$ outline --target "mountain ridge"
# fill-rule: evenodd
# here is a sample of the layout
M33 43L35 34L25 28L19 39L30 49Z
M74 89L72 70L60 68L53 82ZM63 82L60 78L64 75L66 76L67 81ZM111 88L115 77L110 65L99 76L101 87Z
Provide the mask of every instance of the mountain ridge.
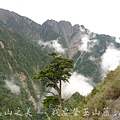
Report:
M97 76L94 74L90 73L92 67L93 73L94 73L98 67L100 67L101 56L104 54L110 44L113 44L117 50L118 48L119 50L119 43L116 43L115 39L117 39L115 37L107 35L101 34L101 35L91 32L86 28L82 25L75 24L74 26L68 21L60 21L58 22L54 20L48 20L46 21L41 25L38 24L28 18L21 16L13 12L11 12L7 10L0 9L0 26L15 33L17 33L25 37L32 42L34 41L39 42L37 41L48 42L50 41L53 43L51 44L55 43L51 41L55 40L57 40L57 44L61 45L59 46L64 46L64 49L66 49L66 55L68 55L68 57L74 59L75 65L74 71L75 70L77 70L79 74L80 73L81 73L86 76L93 77L91 76L96 76L93 80L94 82L98 81L99 82L101 78L100 74L97 79L98 80L95 80ZM91 59L96 59L97 62L97 66L93 60ZM47 47L48 51L52 51L54 49L49 48L49 50ZM97 73L101 74L100 71ZM93 65L91 67L90 63L91 64ZM86 60L83 58L87 58ZM97 61L97 58L98 59L100 60ZM83 66L84 64L85 66L85 67ZM86 73L89 72L89 74Z
M18 100L19 105L15 102L14 106L11 108L14 110L19 106L24 105L25 107L29 106L38 110L34 111L32 108L32 112L40 111L41 103L40 103L43 98L45 90L45 87L38 82L32 80L32 76L45 66L50 63L50 59L48 53L56 50L56 47L58 53L73 59L74 61L74 67L73 72L82 75L82 79L77 76L81 80L85 81L84 77L90 80L89 84L93 86L102 81L105 76L104 75L111 70L111 66L108 64L104 64L103 61L107 55L110 55L110 51L113 55L113 58L108 57L107 62L113 59L116 63L115 58L117 54L117 58L119 58L120 43L116 42L115 37L103 34L94 33L90 31L82 25L77 24L73 26L70 22L66 21L60 21L58 22L54 20L46 20L41 26L28 18L19 15L13 12L8 11L0 9L0 65L0 77L1 85L0 83L1 88L0 90L2 94L0 96L1 100L1 105L3 108L4 101L6 98L6 103L8 103L7 107L11 107L11 104L8 99L4 95L8 96L13 99L14 98ZM9 87L5 87L7 82L6 80L10 81L14 85L19 86L21 90L20 96L18 95L14 95ZM16 74L15 80L12 80L11 76L15 76ZM64 50L61 54L60 49ZM25 108L23 108L23 113L25 112ZM37 105L40 108L36 108ZM34 115L34 119L38 119L35 117ZM3 112L5 109L2 108ZM26 120L28 118L23 118ZM80 87L82 86L80 83ZM5 119L4 117L3 115L3 119ZM11 120L15 118L13 117Z

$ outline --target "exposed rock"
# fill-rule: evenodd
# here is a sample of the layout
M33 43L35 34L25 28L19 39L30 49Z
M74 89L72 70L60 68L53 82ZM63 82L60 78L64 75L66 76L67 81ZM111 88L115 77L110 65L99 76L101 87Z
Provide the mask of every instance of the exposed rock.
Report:
M2 41L0 41L0 44L3 49L4 49L4 43L3 45Z
M9 56L13 56L12 51L8 50L8 53L11 55Z
M59 24L59 31L60 35L62 35L66 40L68 44L69 42L69 41L73 33L73 28L70 22L64 21L60 21Z
M9 69L12 71L13 71L12 68L11 63L10 65L9 61L7 61Z
M119 98L114 101L113 101L110 103L112 111L111 110L110 119L113 120L120 120L120 96Z
M43 25L43 26L47 24L47 25L51 26L54 31L58 33L59 33L59 31L58 22L54 20L47 20Z
M20 75L20 80L23 81L27 80L26 79L26 77L22 71Z

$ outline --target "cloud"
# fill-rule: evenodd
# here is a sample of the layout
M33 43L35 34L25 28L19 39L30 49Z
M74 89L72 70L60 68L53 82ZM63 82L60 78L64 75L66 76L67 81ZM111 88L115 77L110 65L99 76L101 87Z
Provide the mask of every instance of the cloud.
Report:
M70 96L76 92L78 92L82 95L85 96L92 92L93 86L90 84L91 80L91 79L86 77L82 75L77 73L78 72L73 72L71 76L68 81L70 82L64 82L66 83L62 82L62 98L66 99L70 97ZM53 88L49 90L51 91L51 92L55 94L57 94L57 93ZM47 92L47 96L53 95L54 94L48 93Z
M116 70L114 69L118 68L116 67L120 65L120 50L115 48L114 46L108 46L108 47L105 52L102 56L101 58L102 60L101 65L102 73L102 77L105 77L108 72L112 70Z
M19 86L15 84L13 80L9 81L10 80L5 80L6 86L13 94L17 94L20 93L20 87Z
M94 62L95 61L97 60L92 56L91 55L88 59Z
M63 83L62 86L62 97L64 98L68 98L69 97L76 92L79 92L80 94L85 96L90 93L93 88L93 87L90 83L89 85L90 78L88 78L82 75L77 73L78 72L73 72L69 80L69 84L67 81L67 83Z
M81 41L81 45L79 46L79 50L82 51L86 51L87 53L88 49L88 45L89 39L88 37L83 37Z
M95 39L90 40L88 35L87 35L83 37L82 37L81 41L81 45L78 46L78 49L83 52L83 51L88 52L92 51L91 50L91 48L93 48L97 43L98 45L98 41Z
M62 46L58 41L58 38L57 40L53 40L48 42L44 42L40 41L37 43L40 45L44 45L46 47L47 46L53 49L55 50L53 51L63 54L65 53L65 50Z
M88 44L88 48L89 50L95 46L96 45L98 45L98 40L96 39L92 39L94 40L90 40Z
M117 43L120 43L120 37L116 37L115 40Z

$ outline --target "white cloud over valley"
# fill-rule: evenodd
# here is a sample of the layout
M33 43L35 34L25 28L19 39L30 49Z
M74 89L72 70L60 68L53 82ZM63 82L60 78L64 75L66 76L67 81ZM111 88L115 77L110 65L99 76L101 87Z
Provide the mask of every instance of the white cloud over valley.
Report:
M19 86L15 84L13 80L5 80L6 85L5 85L13 94L17 94L20 93L20 87Z
M118 43L120 43L120 37L116 37L115 41Z
M120 50L115 48L114 46L108 46L108 47L105 52L102 56L101 59L102 59L101 66L102 72L102 76L105 77L108 72L112 70L115 70L117 67L118 66L120 65Z
M63 48L61 44L60 44L58 39L56 40L54 40L47 42L38 41L39 46L40 45L44 45L46 48L46 46L54 50L55 52L63 54L65 53L65 48Z
M83 51L88 52L90 52L92 47L94 47L97 43L98 45L98 41L95 39L90 40L88 35L84 35L81 40L81 44L79 46L78 44L78 49L83 52Z
M76 73L78 72L73 72L69 80L69 82L65 83L63 83L62 88L62 94L63 98L69 97L76 92L79 92L80 94L85 96L90 93L93 88L93 87L90 83L89 85L89 81L92 79L86 77L81 74Z

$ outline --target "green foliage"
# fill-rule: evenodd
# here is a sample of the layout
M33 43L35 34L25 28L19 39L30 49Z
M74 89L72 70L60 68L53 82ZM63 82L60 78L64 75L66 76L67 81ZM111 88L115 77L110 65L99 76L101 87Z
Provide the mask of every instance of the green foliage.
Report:
M69 109L72 109L73 111L73 109L78 107L78 105L85 97L81 95L77 92L75 93L71 96L71 97L66 100L64 100L64 106Z
M68 78L72 75L70 74L72 67L73 69L73 60L71 60L62 56L59 56L55 53L51 53L49 54L52 58L52 59L51 63L42 70L40 70L38 74L34 76L34 79L40 79L42 81L46 81L45 85L47 86L45 87L54 88L54 91L55 89L58 95L59 104L62 105L61 91L61 87L62 81L64 82L68 82Z
M78 102L73 100L76 100L78 95L75 97L73 94L72 98L72 102L70 102L74 105L76 103L78 104L74 106L77 108L75 109L73 109L68 112L67 111L67 116L63 111L57 110L59 111L56 118L58 118L58 120L64 119L65 120L74 120L72 119L79 120L84 120L88 119L93 120L110 120L110 115L113 115L114 110L115 111L119 111L120 103L120 94L119 90L120 86L120 67L118 67L115 71L111 71L102 82L95 86L95 87L89 95L81 99L83 101ZM72 107L69 105L70 101L69 100L67 108L71 109L68 106ZM86 114L84 113L89 113L85 116L82 116ZM93 114L95 113L99 113L99 115L97 114ZM79 110L77 111L75 113L75 110ZM113 117L116 118L117 120L117 117ZM74 98L76 99L73 99Z
M0 105L0 112L3 112L8 109L12 109L15 113L18 107L19 107L24 115L28 107L30 107L30 110L33 115L32 120L36 119L37 115L37 111L34 109L33 102L32 103L29 99L30 95L34 98L36 103L38 102L37 93L37 92L33 87L33 83L31 82L31 78L35 72L39 69L43 68L48 62L49 64L49 56L47 55L47 51L43 50L38 46L32 42L21 36L16 33L13 33L5 29L1 28L0 29L0 41L2 44L3 45L0 44L0 94L1 92L0 97L1 102ZM10 79L10 77L17 73L19 76L22 72L26 78L24 82L22 83L21 84L21 80L19 78L15 78L15 82L21 87L21 93L18 95L12 94L11 91L6 88L4 80L6 80L6 77L9 81ZM31 119L31 118L24 116L17 118L18 119L22 119L27 120ZM12 119L16 119L16 116L14 115L13 115L8 119L14 120ZM3 116L2 118L3 120L7 120L8 118L9 117ZM26 87L25 89L23 84L24 83ZM27 92L26 90L27 88Z
M22 120L22 119L26 120L30 120L31 118L31 117L27 116L25 116L25 113L27 112L28 106L30 109L30 111L33 116L32 118L34 119L35 119L37 115L36 112L33 107L33 104L28 100L26 91L25 91L22 87L21 92L20 94L14 94L9 91L11 90L8 90L5 86L5 84L3 80L1 78L0 81L0 101L1 99L0 106L0 113L2 113L2 116L0 116L0 120L12 120L17 118L18 120ZM11 117L10 115L5 115L5 113L3 113L8 111L9 108L9 111L12 111ZM20 114L22 114L22 116L18 116L14 114L18 111L18 107L20 111L19 115Z
M101 80L102 79L101 74L101 56L103 55L107 48L107 45L108 47L111 43L115 45L116 48L119 48L120 46L120 44L119 44L115 42L115 38L108 35L101 34L101 35L96 34L95 38L93 38L91 39L96 39L97 40L97 44L93 45L95 46L90 49L92 51L87 52L83 51L85 52L78 51L73 57L74 60L76 64L74 68L74 71L77 71L85 76L92 78L94 83L99 83ZM94 58L93 60L89 58Z
M98 93L98 91L96 87L97 86L95 86L92 91L91 94L92 95L96 95L94 94Z
M101 74L99 62L100 62L99 59L97 59L94 61L93 61L89 59L91 56L96 57L94 56L98 54L94 52L94 51L90 53L88 52L89 53L83 52L84 53L80 52L76 52L78 53L73 57L74 61L77 61L76 64L75 68L74 66L74 71L78 71L78 73L80 73L87 77L90 76L88 77L93 78L93 82L97 83L100 82L101 78ZM100 55L99 56L100 58Z
M51 108L55 108L57 104L58 105L59 105L58 96L56 95L52 96L46 96L44 102L43 100L43 104L45 107L50 109Z
M87 106L89 109L91 111L96 108L97 110L101 111L101 115L104 111L104 108L109 108L109 114L113 114L112 113L115 109L116 111L119 104L120 103L115 101L119 100L117 101L119 101L120 93L120 86L119 82L120 78L120 67L118 67L115 71L111 71L102 82L95 86L90 95L87 96L80 104L80 110L81 110L85 107ZM100 120L105 119L109 119L107 115L106 118L101 116L99 118ZM93 119L94 119L94 116L91 115L90 118ZM98 120L98 117L97 118Z
M11 116L0 116L0 120L16 120L14 119L23 120L28 120L32 119L34 120L39 119L33 106L33 102L28 99L32 96L35 100L35 102L39 102L38 101L37 93L35 89L39 82L35 81L36 85L35 87L31 78L40 68L39 74L36 75L36 78L41 78L40 88L38 90L46 92L46 88L53 88L58 91L58 95L52 96L47 96L43 103L47 108L48 106L47 112L51 114L51 109L58 105L61 99L61 81L68 82L68 78L71 76L69 72L73 66L71 63L74 63L68 59L61 56L57 56L56 54L51 54L52 60L50 63L50 58L47 54L49 49L43 49L36 44L38 42L34 42L31 40L36 40L40 39L40 34L43 39L43 41L47 41L59 38L59 42L63 45L64 49L68 47L64 37L55 31L50 25L42 26L41 32L40 29L41 26L27 18L18 15L8 11L4 11L5 21L0 19L0 75L0 113L3 113L9 109L15 112L19 107L23 116L21 117L13 115ZM77 93L75 94L69 99L63 102L68 108L72 108L77 107L80 111L87 106L90 111L96 109L103 111L104 107L110 106L110 112L113 109L117 110L120 108L119 104L114 105L116 101L119 100L120 94L120 83L119 85L120 77L120 68L118 68L114 71L111 71L107 76L104 81L95 87L92 91L92 93L85 98ZM94 46L94 48L92 48L92 52L86 52L80 57L82 53L79 50L73 58L76 63L76 65L74 69L88 77L88 76L94 79L93 81L96 83L100 82L101 78L100 73L100 64L101 60L100 59L109 44L112 43L118 48L120 44L115 43L115 38L107 35L96 35L96 39L97 39L99 44ZM20 94L15 94L11 93L11 91L6 88L5 82L6 78L10 80L10 76L14 75L16 73L20 74L23 73L26 78L23 82L18 78L15 79L15 83L21 87L21 91ZM82 111L78 116L74 116L74 113L70 111L68 116L64 116L64 112L59 109L62 115L57 117L58 119L71 120L75 119L78 120L83 120L87 119L82 117ZM33 117L26 117L25 114L28 107L29 107ZM98 116L90 116L92 120L99 119L104 120L109 118L102 117L98 118ZM73 33L72 38L79 30L77 26L73 28ZM88 58L92 56L97 59L93 62ZM48 118L44 116L41 118L44 120ZM53 117L55 120L57 118Z

